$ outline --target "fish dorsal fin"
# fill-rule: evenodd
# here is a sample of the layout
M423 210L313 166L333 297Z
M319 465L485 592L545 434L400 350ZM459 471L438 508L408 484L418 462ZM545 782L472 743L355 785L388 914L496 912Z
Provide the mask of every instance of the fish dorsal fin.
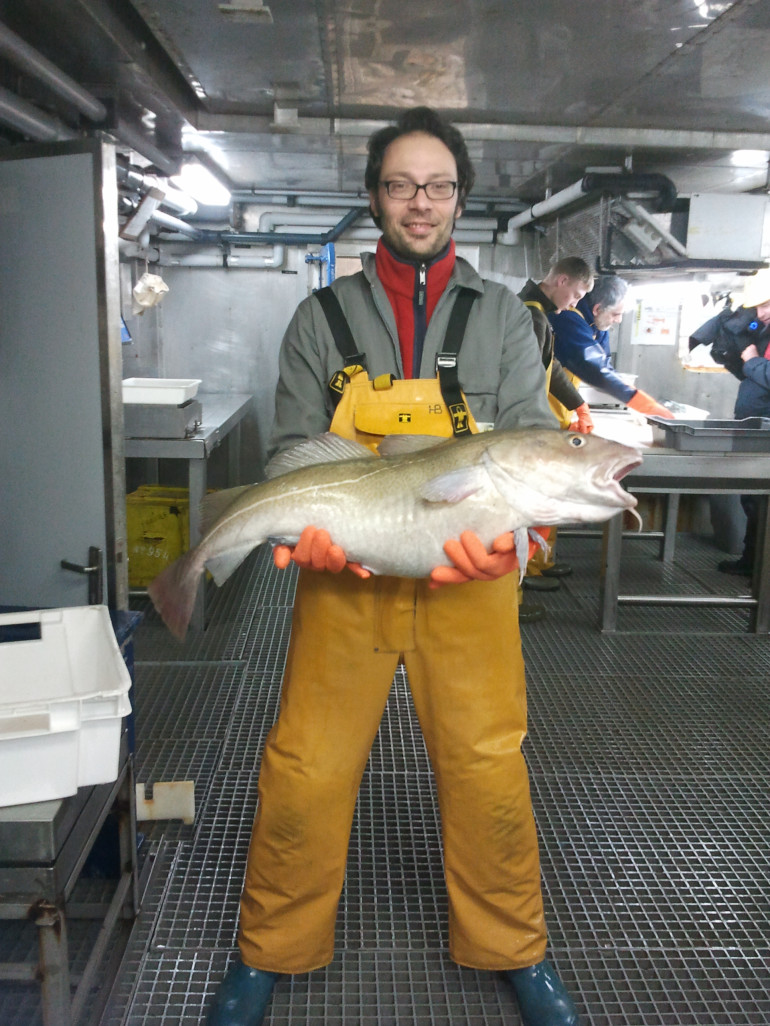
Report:
M384 437L378 446L377 450L380 456L387 457L411 454L446 442L450 440L443 436L398 434L392 434Z
M201 535L204 535L226 510L234 502L245 492L254 487L253 485L245 485L227 489L209 492L203 499L200 504Z
M277 455L269 462L265 470L266 477L273 478L297 469L315 465L365 457L378 458L367 447L355 441L343 438L335 433L329 432L301 442Z
M490 482L488 475L482 467L466 467L450 471L440 475L428 481L420 488L419 493L424 500L436 503L440 502L457 503L477 492Z

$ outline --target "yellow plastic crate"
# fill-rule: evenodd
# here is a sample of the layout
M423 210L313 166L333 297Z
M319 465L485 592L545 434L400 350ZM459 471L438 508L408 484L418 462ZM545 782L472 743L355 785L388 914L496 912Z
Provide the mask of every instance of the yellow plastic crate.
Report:
M145 587L169 564L189 548L189 495L187 489L162 486L144 485L126 496L127 510L128 569L129 587Z

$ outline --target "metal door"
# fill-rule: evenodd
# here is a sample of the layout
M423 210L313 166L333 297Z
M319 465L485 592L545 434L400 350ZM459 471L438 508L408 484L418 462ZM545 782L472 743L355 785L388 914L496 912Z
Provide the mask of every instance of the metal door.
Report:
M0 159L0 606L17 605L33 607L80 605L101 598L113 608L126 608L125 523L117 234L117 195L114 148L105 143L86 141L45 146L9 148ZM99 566L90 574L71 569Z

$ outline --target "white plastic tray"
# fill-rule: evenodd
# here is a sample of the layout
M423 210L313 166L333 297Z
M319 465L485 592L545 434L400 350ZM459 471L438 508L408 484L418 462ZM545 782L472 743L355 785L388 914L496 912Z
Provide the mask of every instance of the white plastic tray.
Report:
M64 798L83 786L109 782L117 778L122 718L130 712L129 690L132 682L116 640L106 606L87 606L0 614L0 807Z
M179 405L195 397L202 379L137 378L127 378L122 381L123 402L130 404L156 404Z

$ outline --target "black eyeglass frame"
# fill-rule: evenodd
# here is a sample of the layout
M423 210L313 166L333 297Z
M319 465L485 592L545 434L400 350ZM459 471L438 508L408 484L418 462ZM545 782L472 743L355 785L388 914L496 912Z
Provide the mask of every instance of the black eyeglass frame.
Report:
M433 201L444 201L453 198L456 194L458 183L457 181L446 180L434 181L421 184L412 183L402 179L382 181L378 183L384 187L386 192L389 197L397 200L410 200L415 198L419 190L424 190L427 198ZM395 196L390 192L392 185L409 185L414 188L410 195L399 196ZM452 185L452 192L445 196L431 196L430 190L435 186Z

